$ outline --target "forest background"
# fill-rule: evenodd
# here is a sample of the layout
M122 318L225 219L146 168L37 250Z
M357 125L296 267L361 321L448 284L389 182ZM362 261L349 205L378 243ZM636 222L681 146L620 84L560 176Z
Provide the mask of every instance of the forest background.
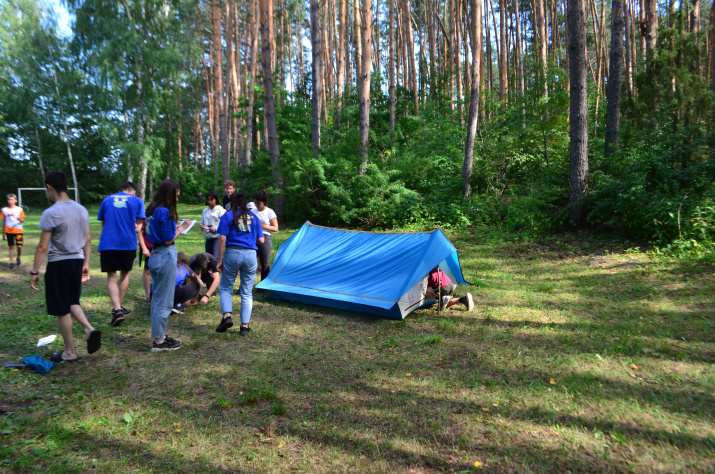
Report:
M170 177L181 183L184 200L220 187L230 177L249 192L268 187L276 213L289 220L366 229L501 226L511 230L549 232L576 228L612 232L654 243L664 252L697 254L715 262L715 106L715 13L710 3L646 0L314 0L69 0L63 4L73 17L70 35L60 33L52 7L32 0L0 0L0 189L5 193L41 185L44 172L63 168L78 187L81 203L98 202L128 178L136 183L140 195L147 199L160 181ZM43 195L24 196L24 205L45 206Z

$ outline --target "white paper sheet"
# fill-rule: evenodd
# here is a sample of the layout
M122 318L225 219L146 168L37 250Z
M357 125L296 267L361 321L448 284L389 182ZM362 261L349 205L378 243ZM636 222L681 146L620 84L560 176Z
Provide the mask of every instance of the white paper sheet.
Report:
M184 234L187 234L195 224L196 224L197 220L194 220L187 229L180 233ZM182 225L186 220L187 219L182 219L179 225Z
M55 335L49 335L51 336L44 337L39 339L37 345L38 348L52 343L53 342L54 342L57 336Z

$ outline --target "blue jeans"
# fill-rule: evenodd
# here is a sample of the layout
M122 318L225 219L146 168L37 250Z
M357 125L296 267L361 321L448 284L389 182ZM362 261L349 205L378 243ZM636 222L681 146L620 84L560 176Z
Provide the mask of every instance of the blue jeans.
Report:
M222 314L228 313L232 313L232 297L233 287L238 273L240 270L240 285L239 290L241 298L241 308L240 315L242 324L248 324L250 321L253 300L252 293L257 267L256 250L234 246L225 249L223 261L223 269L220 281L220 303Z
M151 307L151 335L152 339L157 339L165 336L168 318L171 313L174 302L175 282L175 278L177 263L177 251L175 245L171 245L153 249L148 263L152 279L152 287L153 289Z

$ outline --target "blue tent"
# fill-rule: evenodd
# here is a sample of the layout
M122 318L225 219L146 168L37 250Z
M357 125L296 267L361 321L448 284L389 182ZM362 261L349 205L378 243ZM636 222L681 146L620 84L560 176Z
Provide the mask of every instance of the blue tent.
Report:
M402 319L411 312L426 304L435 303L423 297L428 272L437 265L452 279L462 284L468 284L463 277L456 249L441 231L416 233L366 232L327 228L307 222L280 246L268 277L256 286L261 289L272 290L269 297L374 314L395 319Z

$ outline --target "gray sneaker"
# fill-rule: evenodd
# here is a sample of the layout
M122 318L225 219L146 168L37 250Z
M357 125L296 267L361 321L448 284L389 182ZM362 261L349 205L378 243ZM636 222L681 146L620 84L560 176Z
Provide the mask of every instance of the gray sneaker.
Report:
M440 310L444 310L446 307L451 298L450 296L446 295L441 297Z
M151 352L165 351L171 351L178 350L181 346L180 341L175 340L165 335L165 340L161 343L153 342Z

